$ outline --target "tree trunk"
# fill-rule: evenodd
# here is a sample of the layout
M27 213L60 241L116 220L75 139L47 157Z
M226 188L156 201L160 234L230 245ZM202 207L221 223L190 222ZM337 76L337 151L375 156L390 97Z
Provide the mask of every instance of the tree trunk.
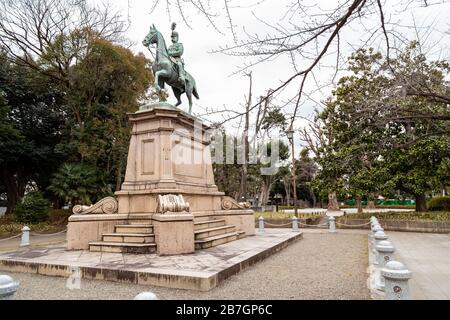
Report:
M328 210L333 211L337 211L341 208L339 208L339 204L337 200L337 196L335 191L328 193L328 200L329 198L328 205Z
M357 212L358 213L362 213L363 211L362 205L361 196L356 196Z
M273 183L269 182L263 181L261 188L260 201L260 206L262 207L266 205L268 201L271 187Z
M425 212L427 211L426 198L425 193L423 193L414 195L415 197L416 205L416 209L415 207L416 212Z
M311 189L311 194L313 203L312 207L315 208L317 203L317 200L315 195L313 191Z
M121 190L122 178L122 169L123 163L121 158L117 166L116 173L116 182L115 191L119 191Z
M53 202L53 209L62 209L63 204L64 206L64 202L63 200L59 198L55 198Z
M289 206L290 204L290 183L288 180L287 184L285 179L283 179L283 185L285 190L286 196L286 205Z
M244 127L244 155L242 168L241 173L242 173L241 178L239 196L239 200L240 202L243 197L245 202L247 198L247 176L248 172L249 150L249 141L248 137L249 129L249 124L250 120L249 118L250 108L252 100L252 75L251 71L248 75L250 79L249 90L249 94L248 99L246 105L245 122Z
M27 178L26 180L20 172L15 173L11 170L10 170L5 166L2 171L2 177L5 183L6 188L7 200L7 208L5 214L9 214L13 212L20 198L24 196Z
M369 200L367 204L367 207L365 208L370 209L376 209L375 202L374 200Z
M5 214L11 214L14 210L16 206L19 199L17 191L12 188L9 188L7 184L7 208Z

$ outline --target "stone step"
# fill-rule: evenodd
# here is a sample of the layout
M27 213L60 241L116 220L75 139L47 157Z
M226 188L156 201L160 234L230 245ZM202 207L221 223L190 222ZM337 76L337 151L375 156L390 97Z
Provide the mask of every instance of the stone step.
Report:
M200 230L212 228L217 227L225 226L225 220L223 219L214 219L216 220L198 221L194 221L194 229L195 231Z
M112 242L133 243L154 243L155 239L155 238L154 234L150 234L120 233L107 233L102 235L102 240L105 242Z
M145 219L129 219L128 222L129 225L139 225L148 224L152 221L151 220Z
M142 234L146 234L153 233L153 225L149 224L130 224L126 225L116 225L115 228L115 233L125 233Z
M237 231L238 235L238 239L242 239L246 237L245 231L241 231L239 230Z
M131 224L135 225L138 224L138 225L145 224L151 224L151 219L153 215L154 214L142 213L130 213L128 217L128 223Z
M230 242L238 239L238 233L236 232L231 232L233 233L228 233L199 240L195 240L195 249L204 249L212 247Z
M89 242L89 248L91 252L100 252L121 253L145 254L156 252L156 244L152 243L127 243L109 242L100 242Z
M197 230L194 232L195 236L195 240L199 240L211 237L228 233L231 233L236 231L236 227L233 225L227 225L223 226Z

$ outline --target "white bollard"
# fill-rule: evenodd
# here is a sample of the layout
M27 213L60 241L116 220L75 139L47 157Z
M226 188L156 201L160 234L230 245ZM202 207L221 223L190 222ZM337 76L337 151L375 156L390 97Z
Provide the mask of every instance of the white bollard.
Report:
M395 250L395 249L391 242L386 240L383 240L378 243L375 248L376 248L377 254L377 262L379 267L382 268L390 261L392 260L392 255Z
M336 233L336 229L335 218L336 217L333 216L329 217L329 232L332 233Z
M374 237L374 246L376 246L381 242L379 241L387 240L388 238L388 236L383 232L385 231L378 231L374 234L373 239Z
M6 275L0 275L0 300L12 300L14 295L19 287L19 283L15 282L10 276Z
M384 229L379 225L377 225L373 227L371 231L371 232L373 236L376 232L380 231L384 231Z
M386 265L381 271L381 275L385 280L385 300L411 300L409 289L408 281L411 277L411 272L401 263L397 261L389 261Z
M158 300L157 296L154 293L150 292L143 292L135 296L133 300Z
M382 230L381 224L380 226L379 222L375 222L371 223L371 230L375 229L376 228L381 228Z
M384 240L381 240L375 247L376 252L376 256L374 264L376 264L379 269L384 268L387 262L391 261L393 252L394 252L394 248L392 244L388 241ZM385 289L385 280L383 276L382 277L380 272L378 272L377 275L376 282L376 286L378 290L384 291Z
M259 231L260 233L264 233L264 218L261 216L259 219Z
M30 236L30 228L28 226L24 226L21 231L22 231L21 243L20 246L29 246L30 244L29 238Z
M292 219L292 224L293 232L299 232L298 222L298 218L294 216Z

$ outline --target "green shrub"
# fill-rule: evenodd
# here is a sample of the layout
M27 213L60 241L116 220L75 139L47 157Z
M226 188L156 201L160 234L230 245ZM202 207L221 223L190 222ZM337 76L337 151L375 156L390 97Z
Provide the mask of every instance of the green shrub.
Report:
M380 220L403 220L414 221L418 220L429 221L450 221L450 211L439 211L417 212L412 211L410 212L377 212L379 213L372 212L368 212L357 214L346 214L344 219L368 219L372 216L376 217Z
M14 212L15 217L16 221L23 223L35 223L47 220L49 212L49 202L45 199L43 197L41 192L30 192L24 197L23 201L19 202Z
M442 196L440 197L435 197L431 199L428 203L428 206L429 210L438 211L450 211L450 196Z

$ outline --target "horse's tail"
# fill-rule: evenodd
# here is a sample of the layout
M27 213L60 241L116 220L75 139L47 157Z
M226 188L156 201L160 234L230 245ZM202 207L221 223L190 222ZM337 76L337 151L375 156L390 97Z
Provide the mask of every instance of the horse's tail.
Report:
M196 86L194 84L193 93L193 95L197 98L195 99L199 99L199 97Z

